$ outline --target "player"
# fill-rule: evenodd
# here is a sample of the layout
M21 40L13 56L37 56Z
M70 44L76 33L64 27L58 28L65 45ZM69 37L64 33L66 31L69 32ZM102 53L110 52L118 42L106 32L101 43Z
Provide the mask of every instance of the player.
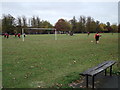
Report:
M23 34L24 38L26 36L24 32Z
M100 36L97 32L94 37L96 41L96 45L97 44L99 43L99 39L101 36L101 34Z
M88 36L90 35L90 32L87 32Z
M17 34L17 33L14 34L16 38Z
M4 33L4 38L6 38L7 34L8 33Z
M7 33L6 32L7 40L9 38L9 34Z
M19 39L21 35L19 32L18 35Z

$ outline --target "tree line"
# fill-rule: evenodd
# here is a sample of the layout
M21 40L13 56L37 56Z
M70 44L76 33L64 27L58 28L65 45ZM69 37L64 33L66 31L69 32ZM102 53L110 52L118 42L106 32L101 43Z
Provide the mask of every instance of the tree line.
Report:
M2 33L8 33L12 34L17 33L22 33L22 28L29 28L27 27L32 28L53 28L53 25L51 24L49 24L51 23L45 20L41 20L38 16L36 17L34 16L28 19L24 16L20 17L20 16L16 18L15 18L9 14L7 15L3 15L1 22L2 20ZM40 32L46 32L44 31L37 30L36 32L42 33ZM25 33L29 33L29 30L25 30ZM33 29L32 31L34 32Z
M68 21L67 21L63 19L59 19L57 23L55 24L55 28L58 30L60 30L61 27L61 31L66 32L67 31L71 31L77 33L82 33L89 32L93 33L98 32L103 32L110 33L108 32L114 33L119 31L120 25L117 26L116 24L112 24L111 26L110 22L106 22L106 25L105 23L101 23L101 22L97 20L95 21L92 17L88 16L90 17L80 16L78 20L75 18L75 17L74 15L73 19L72 19Z
M48 21L44 20L41 20L37 15L36 17L34 16L30 18L29 19L24 16L20 17L20 16L16 18L15 19L12 15L8 14L9 15L3 15L1 20L0 18L0 22L2 22L2 26L1 24L0 29L2 29L2 33L6 33L6 32L11 34L14 33L21 33L22 28L29 28L27 27L36 28L56 28L57 31L61 31L62 33L71 32L75 33L79 33L92 32L90 33L99 32L105 32L109 33L112 32L110 33L119 32L120 30L120 23L119 25L115 24L110 24L110 22L102 23L101 22L97 20L95 22L94 18L90 17L80 16L78 20L77 20L75 16L74 15L72 19L68 21L64 19L60 19L56 22L54 26ZM36 30L38 31L33 30L30 32L44 33L48 33L48 31L44 31ZM25 33L30 33L29 30L26 30Z

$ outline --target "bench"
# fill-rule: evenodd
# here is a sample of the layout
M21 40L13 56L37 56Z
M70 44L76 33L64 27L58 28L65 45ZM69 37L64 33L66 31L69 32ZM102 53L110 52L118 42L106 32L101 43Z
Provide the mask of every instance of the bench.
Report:
M100 72L105 71L105 75L106 77L106 72L107 68L111 67L110 68L110 76L112 76L112 66L117 62L115 61L106 61L96 66L85 71L79 74L86 77L86 88L88 88L88 76L91 76L92 78L92 88L94 88L94 76L95 76L100 73Z

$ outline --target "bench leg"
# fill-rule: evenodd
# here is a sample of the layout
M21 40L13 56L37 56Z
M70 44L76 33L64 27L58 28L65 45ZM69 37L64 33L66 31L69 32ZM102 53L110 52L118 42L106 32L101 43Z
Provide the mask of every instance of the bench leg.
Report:
M112 66L110 66L110 76L112 76Z
M107 74L107 69L105 69L105 77Z
M88 88L88 75L86 75L86 88Z
M92 78L92 87L94 90L94 75Z

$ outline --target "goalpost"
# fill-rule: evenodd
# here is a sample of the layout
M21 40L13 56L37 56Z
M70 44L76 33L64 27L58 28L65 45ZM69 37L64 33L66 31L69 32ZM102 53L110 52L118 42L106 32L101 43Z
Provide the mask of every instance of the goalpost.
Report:
M23 40L22 38L23 42L25 40L24 37L24 31L25 29L32 30L47 30L52 31L52 29L55 33L55 40L57 40L57 32L55 28L22 28L22 36Z

